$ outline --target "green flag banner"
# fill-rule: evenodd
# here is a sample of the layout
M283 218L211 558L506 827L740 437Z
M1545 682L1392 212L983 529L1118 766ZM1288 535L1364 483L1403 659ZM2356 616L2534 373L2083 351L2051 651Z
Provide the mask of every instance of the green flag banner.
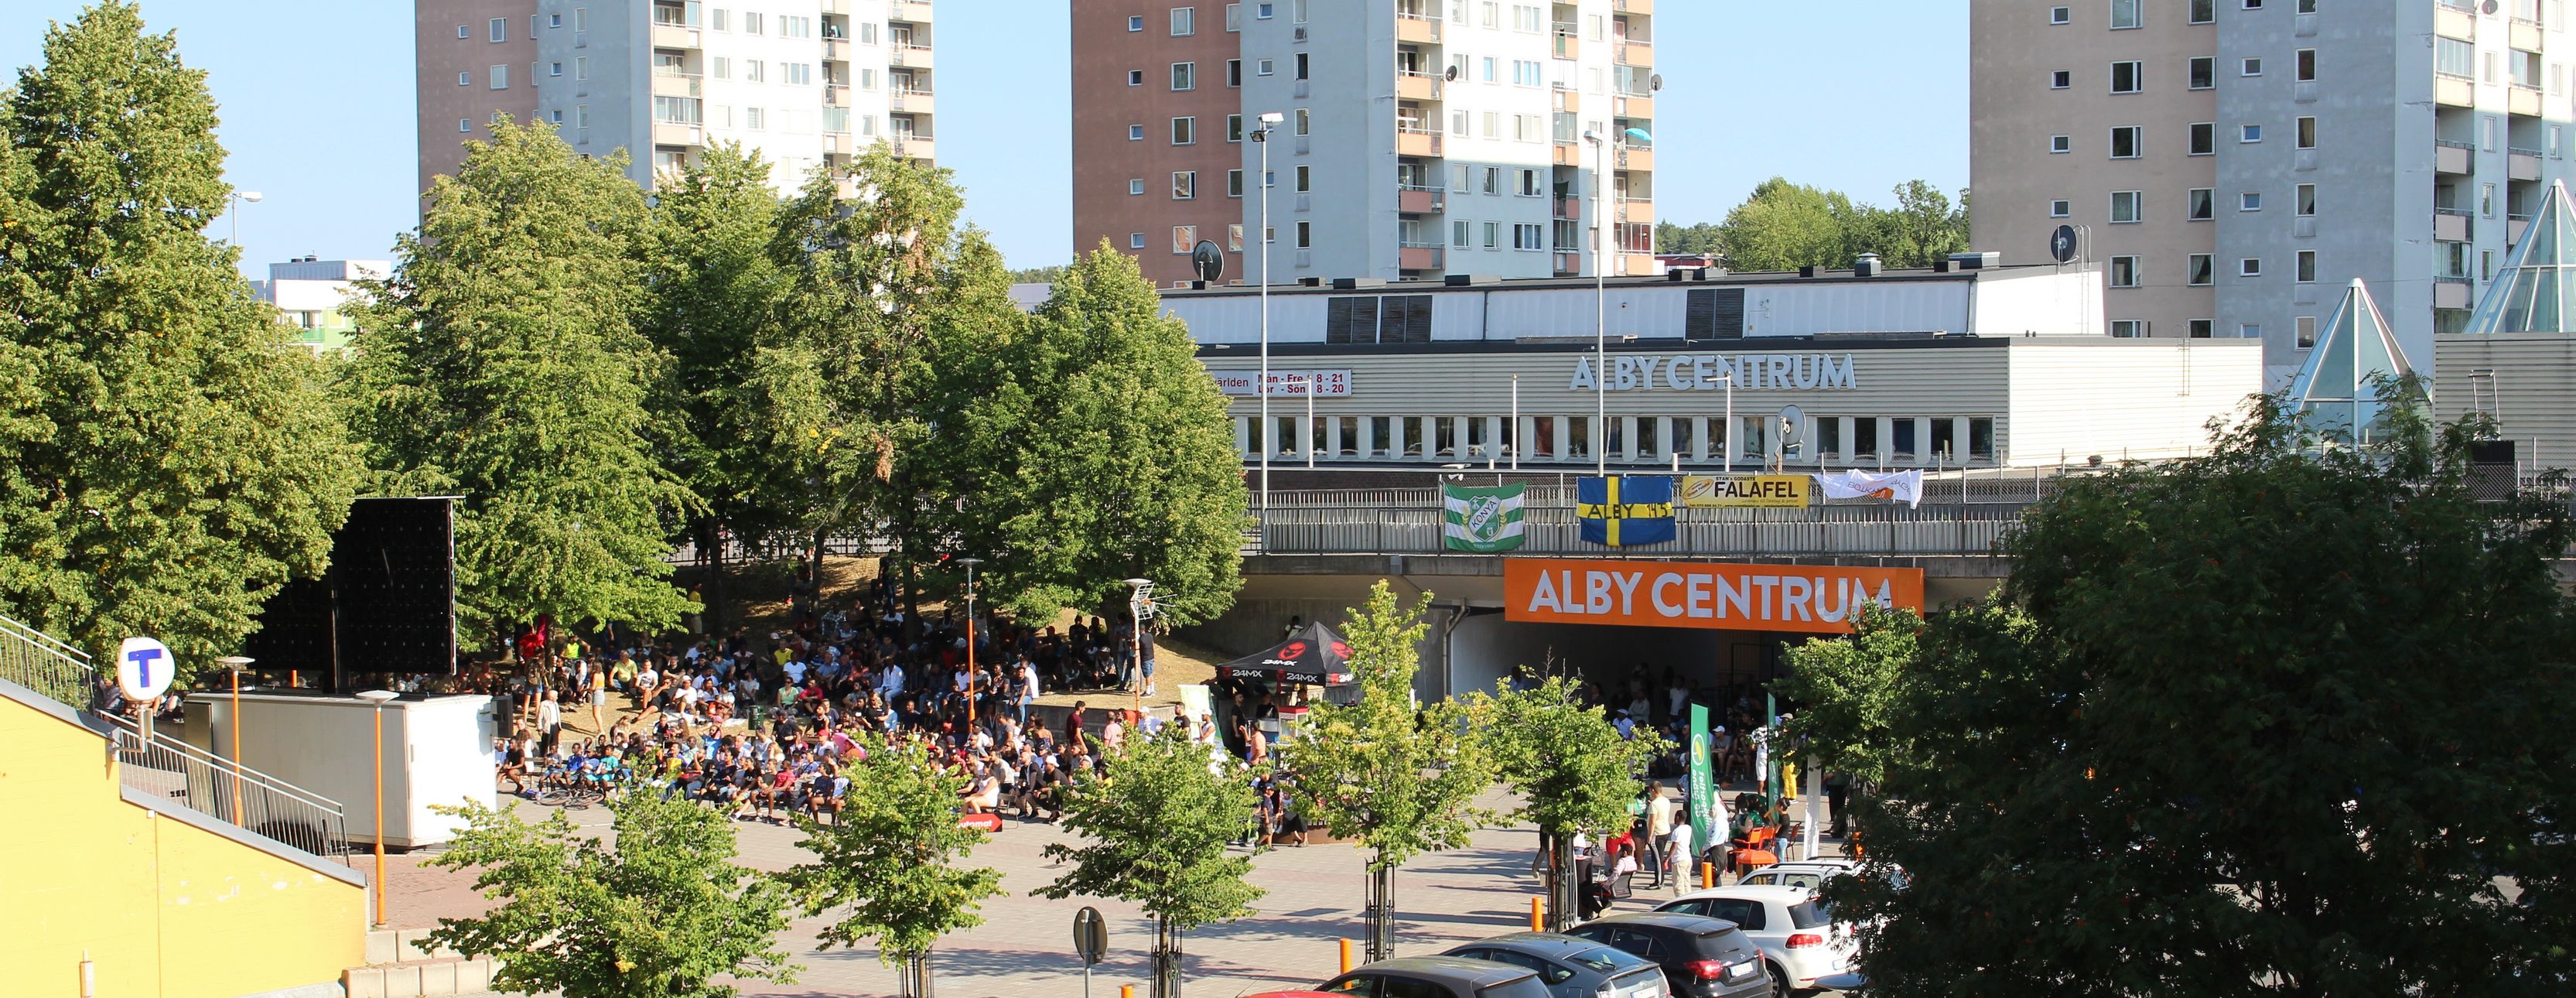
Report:
M1704 705L1692 704L1690 712L1687 801L1692 832L1690 856L1694 858L1704 854L1713 836L1724 833L1717 827L1715 793L1711 771L1708 711Z
M1516 549L1523 544L1523 498L1526 486L1517 484L1491 487L1472 487L1443 484L1445 514L1445 548L1452 550L1491 553Z

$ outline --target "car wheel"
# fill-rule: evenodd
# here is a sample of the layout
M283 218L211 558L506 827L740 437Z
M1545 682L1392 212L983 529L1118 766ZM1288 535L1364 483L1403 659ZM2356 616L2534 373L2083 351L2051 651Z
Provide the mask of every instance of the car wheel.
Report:
M1778 998L1790 998L1794 993L1784 970L1775 964L1766 964L1773 986L1773 994Z

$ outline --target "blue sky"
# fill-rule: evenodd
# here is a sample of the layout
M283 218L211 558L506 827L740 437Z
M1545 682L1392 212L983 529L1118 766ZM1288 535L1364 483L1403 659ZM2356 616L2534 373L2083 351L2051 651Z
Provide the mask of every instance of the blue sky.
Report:
M1666 86L1659 98L1657 208L1665 219L1716 222L1758 182L1774 174L1884 203L1892 185L1919 177L1953 192L1967 183L1967 3L1864 0L1850 6L1714 0L1667 0L1657 8L1656 48ZM293 255L368 258L388 256L395 233L416 223L411 4L402 0L263 0L252 15L240 0L145 0L144 15L155 30L177 29L183 58L211 74L234 184L267 197L243 211L240 234L252 272ZM1064 262L1070 255L1068 16L1063 0L939 0L939 155L966 188L969 219L989 230L1014 267ZM80 0L8 0L0 5L0 65L10 73L38 59L45 22L77 16Z

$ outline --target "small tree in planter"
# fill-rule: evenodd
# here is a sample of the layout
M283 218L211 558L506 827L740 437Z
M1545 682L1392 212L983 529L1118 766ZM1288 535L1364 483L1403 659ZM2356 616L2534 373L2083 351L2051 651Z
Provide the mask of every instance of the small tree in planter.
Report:
M861 753L847 771L851 783L842 809L829 827L804 820L805 846L816 858L793 868L785 876L809 916L842 908L842 919L822 928L817 938L823 949L875 939L881 962L902 968L898 993L906 998L929 998L933 993L930 963L931 948L945 933L980 925L979 901L999 893L1000 873L990 868L958 869L950 864L985 839L984 831L959 825L960 777L942 772L918 745L888 742L871 733L862 734Z

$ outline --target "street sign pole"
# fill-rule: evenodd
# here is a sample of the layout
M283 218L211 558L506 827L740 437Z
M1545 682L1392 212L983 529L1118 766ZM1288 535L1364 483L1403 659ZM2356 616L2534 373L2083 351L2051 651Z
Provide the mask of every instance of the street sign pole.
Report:
M1083 966L1083 978L1084 998L1091 998L1092 967L1103 959L1107 945L1105 922L1095 907L1085 906L1078 911L1073 921L1073 939L1076 953Z

